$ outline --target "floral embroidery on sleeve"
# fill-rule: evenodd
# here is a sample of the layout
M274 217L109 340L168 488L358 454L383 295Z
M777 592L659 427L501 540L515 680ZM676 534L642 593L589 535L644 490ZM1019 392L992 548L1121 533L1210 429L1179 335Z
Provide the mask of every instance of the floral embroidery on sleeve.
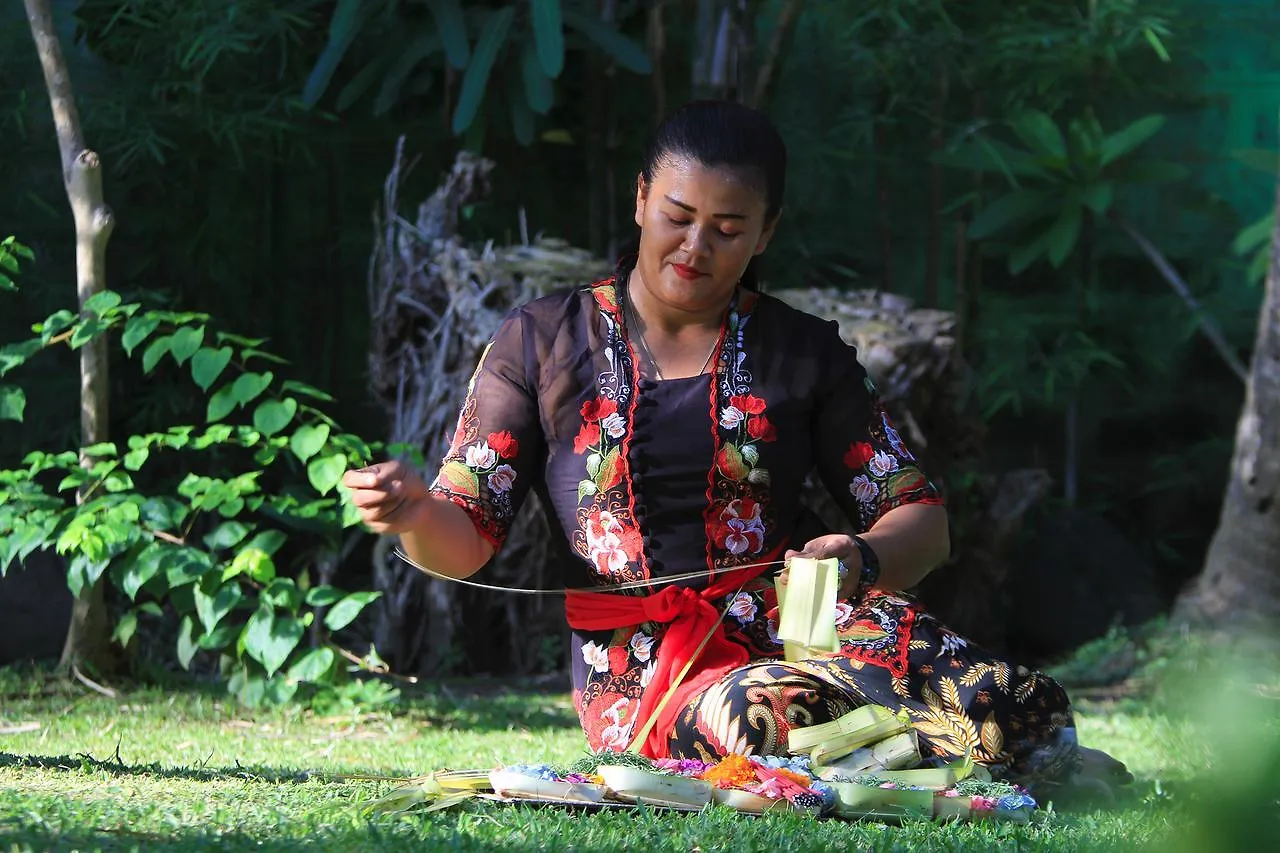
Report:
M915 458L904 444L879 400L872 405L871 422L866 441L853 441L843 456L844 465L852 474L847 490L857 503L860 523L865 530L891 509L909 503L942 503L936 489L917 466Z

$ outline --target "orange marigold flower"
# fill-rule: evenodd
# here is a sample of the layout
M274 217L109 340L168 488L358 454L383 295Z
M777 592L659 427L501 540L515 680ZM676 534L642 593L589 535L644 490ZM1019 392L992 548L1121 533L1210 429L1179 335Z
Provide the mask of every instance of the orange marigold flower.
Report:
M703 780L711 782L717 787L723 789L738 788L758 781L754 765L744 756L732 752L700 776Z

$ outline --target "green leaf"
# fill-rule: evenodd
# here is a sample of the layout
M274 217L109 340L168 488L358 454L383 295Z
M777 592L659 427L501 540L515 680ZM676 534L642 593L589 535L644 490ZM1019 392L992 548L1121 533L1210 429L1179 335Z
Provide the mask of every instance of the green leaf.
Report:
M383 80L373 106L374 115L383 115L393 108L398 102L406 80L418 65L441 47L440 36L433 31L417 36L408 43L392 65Z
M565 47L561 4L561 0L531 0L533 32L540 64L547 77L555 79L561 74L564 64Z
M615 28L607 25L594 18L577 12L571 9L563 9L563 16L565 23L580 32L599 47L621 67L638 74L649 74L652 70L652 63L641 45Z
M185 326L173 332L170 351L177 363L181 365L194 355L200 348L204 338L205 330L203 326L195 327Z
M302 623L296 618L274 613L268 608L260 607L250 619L244 630L245 650L248 655L263 665L269 675L273 675L281 666L301 640L304 630Z
M521 63L521 74L523 82L525 99L529 107L536 113L545 115L553 107L554 97L552 84L539 62L536 48L533 42L526 41L522 50Z
M131 471L139 471L149 457L150 451L148 447L144 446L128 451L122 459L124 467Z
M501 48L505 42L517 8L513 4L493 12L486 18L479 34L474 54L467 66L459 92L457 105L452 120L452 132L458 136L472 126L485 92L493 65Z
M85 311L101 316L119 305L122 300L119 294L110 290L103 290L91 296L82 306Z
M283 400L266 400L257 407L253 416L254 427L265 436L272 436L284 429L292 420L297 410L297 401L290 397Z
M143 367L144 373L150 373L159 362L170 350L172 342L172 336L163 336L156 339L148 346L143 355Z
M314 107L323 96L336 70L354 38L376 4L352 0L338 0L330 25L328 40L307 80L302 93L302 103L309 108Z
M975 240L987 238L1013 227L1023 226L1051 215L1058 198L1056 194L1041 190L1019 189L1008 193L985 207L968 226L968 237Z
M367 605L379 597L380 593L371 591L353 593L345 597L334 605L325 616L324 625L331 631L341 630L352 622Z
M266 530L258 532L244 547L260 550L272 557L287 541L287 535L278 530Z
M269 385L273 377L273 373L269 371L264 373L245 373L238 377L231 387L231 392L237 404L244 406L251 402L264 392Z
M42 349L42 343L38 340L29 340L21 343L8 345L0 349L0 378L25 362L32 356Z
M314 459L307 465L307 472L309 480L314 488L322 495L326 494L338 485L347 466L347 460L345 455L340 453Z
M37 327L43 343L48 344L53 337L72 326L77 320L77 316L65 308L55 312Z
M310 397L325 402L335 402L335 398L325 392L305 383L294 380L287 380L282 385L282 392L292 393Z
M212 550L229 549L243 541L250 531L246 525L238 521L229 521L223 523L211 532L205 536L203 540L207 547Z
M205 575L193 591L196 610L201 623L207 633L213 632L225 616L230 613L243 598L243 592L237 582L223 583L220 574L216 571Z
M209 423L215 423L230 414L236 406L236 397L234 385L225 385L211 396L207 405L206 418Z
M335 587L328 585L322 585L313 588L307 591L305 602L309 605L316 607L322 607L331 605L343 598L343 593Z
M196 628L190 614L183 616L179 626L177 646L177 654L180 665L185 669L190 669L191 662L199 648L197 640Z
M193 379L202 391L207 391L218 378L229 363L234 351L229 347L214 348L203 347L192 357L191 368Z
M200 649L211 651L224 649L235 642L243 627L235 622L223 622L219 623L212 631L207 632L199 638L198 644Z
M261 594L262 600L267 602L278 608L285 610L292 614L296 614L304 599L304 591L299 588L292 578L276 577Z
M329 426L324 423L300 426L290 438L290 448L300 461L305 463L322 450L331 432Z
M1247 280L1256 284L1264 283L1270 262L1270 247L1267 246L1260 249L1255 255L1246 272Z
M291 666L288 672L288 677L293 680L301 682L319 682L323 681L335 662L336 656L333 650L327 647L322 647L311 650Z
M1059 128L1049 115L1039 110L1029 110L1011 119L1009 125L1017 137L1037 154L1065 163L1067 156L1066 144Z
M1238 256L1242 256L1251 252L1261 246L1270 238L1275 222L1275 215L1274 210L1241 231L1232 243L1232 251Z
M1231 153L1232 158L1247 168L1261 172L1274 178L1280 171L1280 151L1257 148L1236 150Z
M447 60L454 69L461 70L467 67L471 55L465 20L463 16L460 0L427 0L427 4L434 17L440 40L444 46Z
M1077 205L1072 205L1063 210L1046 235L1048 260L1056 268L1060 268L1070 254L1078 239L1083 217L1082 208Z
M1107 180L1086 186L1080 193L1080 202L1097 214L1104 215L1112 204L1114 193L1114 185Z
M1171 62L1171 57L1168 51L1156 32L1150 27L1144 27L1142 32L1145 39L1162 62L1168 63Z
M68 586L73 595L78 598L84 590L90 588L96 583L108 566L108 560L99 558L96 551L92 553L76 553L72 558L69 564L67 574Z
M1024 271L1046 252L1048 243L1048 232L1047 230L1034 239L1028 241L1017 247L1009 254L1008 263L1010 272L1016 275Z
M117 623L113 632L113 640L123 647L127 647L136 630L138 622L138 617L136 611L130 610L125 612Z
M603 455L593 452L587 456L586 463L586 471L589 477L593 479L598 476L603 460Z
M83 322L76 325L69 341L69 345L72 350L79 349L99 335L105 328L97 317L91 317Z
M1102 144L1101 166L1105 166L1137 148L1159 132L1166 122L1165 115L1154 114L1139 119L1123 129L1107 137Z
M153 542L148 545L131 561L126 566L121 583L121 587L131 600L135 600L139 590L158 573L163 559L166 553L170 549L158 542Z
M22 422L24 418L26 399L22 388L10 385L2 385L0 389L0 421L7 420Z
M242 548L232 561L230 565L223 570L222 577L224 581L241 574L246 575L256 582L263 584L268 583L276 577L276 569L270 555L264 550L256 546Z

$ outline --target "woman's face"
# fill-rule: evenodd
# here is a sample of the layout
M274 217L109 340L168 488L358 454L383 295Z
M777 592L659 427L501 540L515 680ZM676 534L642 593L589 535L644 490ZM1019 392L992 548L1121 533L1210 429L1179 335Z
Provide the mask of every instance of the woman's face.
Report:
M650 186L638 180L635 220L641 231L637 268L644 287L653 298L678 312L699 313L723 310L751 258L765 250L777 220L766 221L767 202L762 190L731 168L709 167L688 158L669 158L656 173Z

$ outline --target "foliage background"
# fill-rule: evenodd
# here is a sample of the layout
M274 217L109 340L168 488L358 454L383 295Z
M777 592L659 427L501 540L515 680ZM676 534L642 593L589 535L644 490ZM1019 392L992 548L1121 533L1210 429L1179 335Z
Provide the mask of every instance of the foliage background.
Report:
M1008 138L999 124L1022 108L1040 109L1062 120L1090 108L1109 129L1154 112L1170 117L1150 153L1186 166L1188 178L1127 193L1116 203L1174 262L1237 349L1246 356L1261 292L1229 247L1238 232L1268 211L1271 185L1234 156L1243 149L1275 149L1280 75L1273 39L1276 3L1125 0L942 3L938 0L812 0L804 4L765 106L786 133L793 161L785 223L766 260L767 285L883 288L965 314L963 349L974 370L969 404L984 417L986 435L978 472L1042 466L1060 479L1065 457L1063 418L1072 398L1045 377L1082 372L1077 507L1104 519L1156 566L1167 596L1198 570L1217 517L1243 387L1200 338L1184 305L1118 232L1098 229L1096 275L1083 315L1074 310L1064 276L1044 263L1012 276L993 245L964 242L960 229L975 208L951 201L999 189L999 178L932 166L929 158L978 131ZM106 196L119 220L107 257L114 290L178 309L206 312L243 335L269 338L296 378L329 390L341 401L343 426L373 440L385 429L365 390L370 217L400 134L421 158L404 195L424 198L462 145L497 161L493 197L463 224L469 239L515 242L522 210L532 231L555 235L608 256L630 235L629 197L643 142L660 108L718 90L706 80L708 30L701 14L719 2L664 2L664 52L653 55L648 2L563 2L565 13L610 21L657 60L660 76L617 67L617 56L572 27L546 114L522 113L520 93L535 4L515 3L511 34L472 126L455 135L454 115L466 77L443 43L424 47L442 3L396 2L354 30L327 86L316 83L352 3L326 0L54 0L87 137L106 165ZM19 3L4 5L0 19L0 236L14 232L37 252L19 297L5 299L0 340L12 340L72 297L72 233L43 82ZM77 378L72 354L27 373L28 421L0 424L0 468L34 447L71 448L77 437ZM112 373L112 435L128 435L201 418L205 402L164 377L147 381L123 359ZM1080 367L1053 361L1056 340L1082 324L1121 367ZM752 0L754 61L763 54L785 1ZM473 53L488 20L511 3L470 0L463 5ZM359 584L363 551L356 550L343 570ZM1064 510L1060 486L1041 511L1045 518Z

